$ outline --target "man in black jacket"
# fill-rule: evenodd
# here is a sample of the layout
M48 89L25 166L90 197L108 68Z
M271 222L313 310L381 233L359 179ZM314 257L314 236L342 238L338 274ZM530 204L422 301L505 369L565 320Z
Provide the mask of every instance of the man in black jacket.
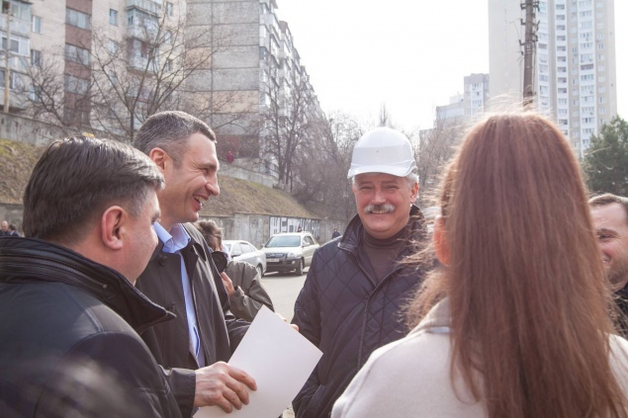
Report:
M388 128L378 128L365 134L355 145L348 177L352 179L358 214L348 225L342 236L319 248L315 254L303 288L296 301L293 322L299 326L300 332L324 353L320 361L293 403L296 417L321 418L330 416L333 404L374 350L405 335L407 330L403 320L403 307L412 297L423 276L415 267L403 263L402 259L416 249L414 244L423 238L423 215L413 203L418 196L418 177L415 173L416 165L410 143L403 134Z
M162 217L154 226L160 242L138 282L138 288L153 301L166 307L176 314L176 320L153 327L141 335L161 366L166 367L168 381L176 397L184 417L191 416L196 406L216 405L229 412L248 403L249 390L256 390L255 382L248 374L225 363L247 330L250 323L236 319L229 310L228 297L219 274L210 256L211 252L199 231L190 223L198 220L199 212L206 201L220 192L217 179L218 163L214 134L204 122L183 112L169 111L156 114L147 119L136 135L134 146L154 160L165 178L166 187L157 194Z
M132 148L117 142L85 138L73 138L53 143L43 154L33 171L24 194L24 231L28 238L0 237L0 377L0 417L65 416L180 417L180 411L159 366L138 334L150 326L171 319L172 314L152 302L132 285L147 263L157 243L151 224L160 216L156 193L163 185L163 177L150 159Z

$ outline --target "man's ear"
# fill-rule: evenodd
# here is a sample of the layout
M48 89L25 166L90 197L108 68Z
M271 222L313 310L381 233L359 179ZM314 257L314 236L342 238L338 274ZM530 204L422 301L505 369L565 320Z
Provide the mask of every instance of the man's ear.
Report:
M411 201L413 202L417 199L419 191L419 186L418 182L415 182L412 187L411 190L412 194Z
M122 230L128 218L127 212L120 206L115 205L108 208L103 214L101 220L101 238L104 245L113 250L119 250L123 248Z
M161 171L165 171L167 162L169 162L170 158L167 152L161 148L155 147L149 152L149 156L161 170Z
M445 235L445 230L444 219L440 215L435 218L434 225L433 240L436 256L440 263L446 266L450 265L449 264L450 258L450 252L448 244Z

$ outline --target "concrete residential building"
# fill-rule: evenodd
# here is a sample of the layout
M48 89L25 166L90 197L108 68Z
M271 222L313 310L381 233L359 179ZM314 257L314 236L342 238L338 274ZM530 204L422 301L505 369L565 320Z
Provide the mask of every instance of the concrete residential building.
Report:
M450 120L452 119L461 120L465 118L465 103L463 95L458 94L449 98L449 104L446 105L436 106L436 118L440 120Z
M489 99L489 75L481 73L475 73L464 77L464 81L463 88L464 94L450 97L448 105L436 106L436 118L440 120L453 119L457 120L458 122L469 123L484 113Z
M580 157L589 146L591 136L599 133L601 126L611 120L617 113L615 49L614 0L539 0L536 15L537 26L536 57L534 69L534 103L538 110L551 116L570 140ZM505 106L521 100L523 87L523 65L522 46L524 29L521 23L525 16L521 0L489 0L489 28L490 86L491 106Z
M465 116L473 118L477 117L485 112L489 97L489 74L475 73L464 77L464 102Z
M288 23L278 20L276 0L9 0L12 10L9 29L6 9L0 17L0 29L5 49L10 29L11 111L85 131L103 131L129 138L147 116L159 110L174 109L186 110L200 117L216 130L219 137L219 155L224 156L228 148L243 161L251 160L251 168L269 170L275 162L267 158L264 146L265 116L272 104L277 104L285 114L289 112L291 93L298 89L307 93L308 111L315 115L322 114L317 99L292 38ZM5 60L0 56L0 83L4 82ZM269 97L270 86L277 97ZM98 101L98 96L108 98Z

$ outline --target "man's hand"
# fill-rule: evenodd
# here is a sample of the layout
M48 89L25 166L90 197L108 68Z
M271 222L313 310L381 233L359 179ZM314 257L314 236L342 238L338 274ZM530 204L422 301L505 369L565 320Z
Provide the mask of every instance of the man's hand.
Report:
M288 320L279 313L275 312L275 314L281 318L284 322L288 323ZM289 324L292 328L298 332L299 330L299 329L298 325L294 324Z
M194 407L209 406L218 406L228 413L232 412L234 407L239 410L244 405L249 404L249 394L248 390L257 390L255 380L245 372L239 369L233 367L223 362L218 362L209 366L196 370L196 389L194 401Z
M221 272L221 278L226 291L227 291L228 296L230 297L235 293L235 289L232 281L225 272Z

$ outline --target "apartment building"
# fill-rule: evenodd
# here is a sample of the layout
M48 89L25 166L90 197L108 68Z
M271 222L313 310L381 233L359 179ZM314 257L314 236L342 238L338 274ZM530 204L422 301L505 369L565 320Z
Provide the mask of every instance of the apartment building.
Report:
M315 114L321 113L305 67L301 63L288 24L278 19L276 0L6 0L0 24L4 50L10 37L11 112L27 114L64 125L85 127L130 137L148 115L160 110L177 109L189 111L207 121L220 136L219 151L228 147L239 157L257 159L264 154L264 133L267 123L264 117L273 104L284 114L290 112L291 95L297 89L307 92L309 110ZM7 63L0 55L0 83ZM274 161L265 161L264 166L272 165Z
M463 89L464 93L450 97L449 104L436 107L436 116L438 120L456 119L460 122L469 123L484 113L489 99L489 75L481 73L474 73L464 77L463 82Z
M538 0L536 12L536 49L534 70L534 104L538 110L551 116L570 140L580 157L589 146L591 136L599 133L601 126L609 121L617 112L615 48L614 0ZM521 0L489 0L489 16L490 92L492 106L500 107L521 99L523 84L523 65L522 46L524 30L522 23L524 12Z

